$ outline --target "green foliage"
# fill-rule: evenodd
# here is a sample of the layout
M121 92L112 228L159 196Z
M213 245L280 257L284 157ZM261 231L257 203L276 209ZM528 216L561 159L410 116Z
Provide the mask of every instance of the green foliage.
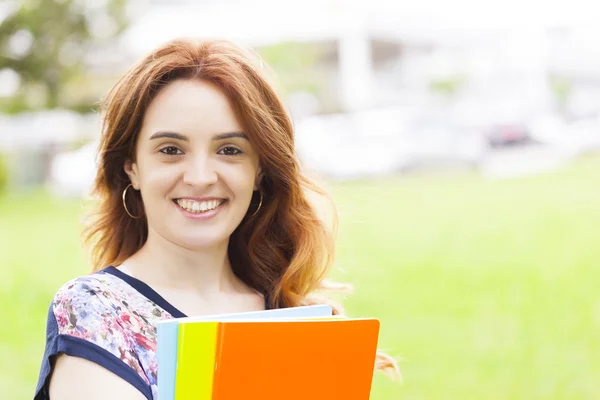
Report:
M316 72L315 67L325 56L327 51L327 46L313 43L301 43L285 42L257 49L257 51L266 63L275 71L284 92L288 93L300 91L316 94L321 90L322 83L320 81L321 76Z
M573 89L573 82L569 78L557 75L552 75L550 78L550 86L553 93L557 102L559 109L564 112L566 108Z
M264 47L258 50L263 59L274 68L278 70L293 70L310 68L322 58L325 51L323 47L312 43L302 43L286 42Z
M125 11L126 0L108 0L106 5L99 9L90 8L87 2L68 0L29 0L20 2L10 15L0 22L0 62L0 70L7 68L18 73L21 83L18 93L12 98L0 101L0 111L10 113L49 108L61 107L62 95L66 85L81 73L86 54L97 46L106 43L125 29L127 22ZM97 27L98 20L105 22L103 26Z
M454 76L443 79L433 80L430 84L430 89L434 92L449 96L456 94L458 90L462 87L466 80L464 76Z

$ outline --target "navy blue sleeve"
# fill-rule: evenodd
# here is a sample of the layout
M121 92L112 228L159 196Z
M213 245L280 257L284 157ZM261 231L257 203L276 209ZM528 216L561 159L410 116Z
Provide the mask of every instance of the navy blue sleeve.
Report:
M35 391L34 400L49 400L49 383L52 370L56 357L59 353L63 353L67 355L83 358L102 366L128 382L138 389L147 399L152 400L153 396L150 386L131 368L121 360L110 352L95 344L80 338L59 333L57 321L53 309L53 303L49 306L46 331L46 344L39 374L38 381Z
M52 304L49 306L46 331L46 344L35 393L34 400L49 400L48 384L54 358L58 353L57 348L58 327L53 313Z

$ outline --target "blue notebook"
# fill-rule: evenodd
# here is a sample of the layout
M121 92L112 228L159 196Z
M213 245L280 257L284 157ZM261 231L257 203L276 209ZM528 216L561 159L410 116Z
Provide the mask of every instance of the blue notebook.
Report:
M316 305L312 306L308 306L285 308L234 314L229 314L195 317L179 318L161 321L156 324L157 330L158 396L159 400L174 400L176 375L177 356L179 323L186 322L213 320L225 321L249 319L291 318L306 317L326 317L332 315L332 308L327 305Z

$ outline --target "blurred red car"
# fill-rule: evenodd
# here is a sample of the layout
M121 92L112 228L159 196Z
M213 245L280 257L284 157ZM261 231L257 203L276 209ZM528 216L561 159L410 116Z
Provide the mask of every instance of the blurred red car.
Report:
M528 130L526 126L518 124L496 124L483 129L483 132L490 146L497 147L529 143L531 138Z

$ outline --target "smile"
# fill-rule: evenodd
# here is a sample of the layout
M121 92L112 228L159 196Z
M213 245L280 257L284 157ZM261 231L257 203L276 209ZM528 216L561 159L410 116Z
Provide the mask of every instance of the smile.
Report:
M193 213L199 214L208 212L216 209L224 203L227 199L215 199L203 201L198 201L190 199L174 199L173 201L180 207L188 212Z

